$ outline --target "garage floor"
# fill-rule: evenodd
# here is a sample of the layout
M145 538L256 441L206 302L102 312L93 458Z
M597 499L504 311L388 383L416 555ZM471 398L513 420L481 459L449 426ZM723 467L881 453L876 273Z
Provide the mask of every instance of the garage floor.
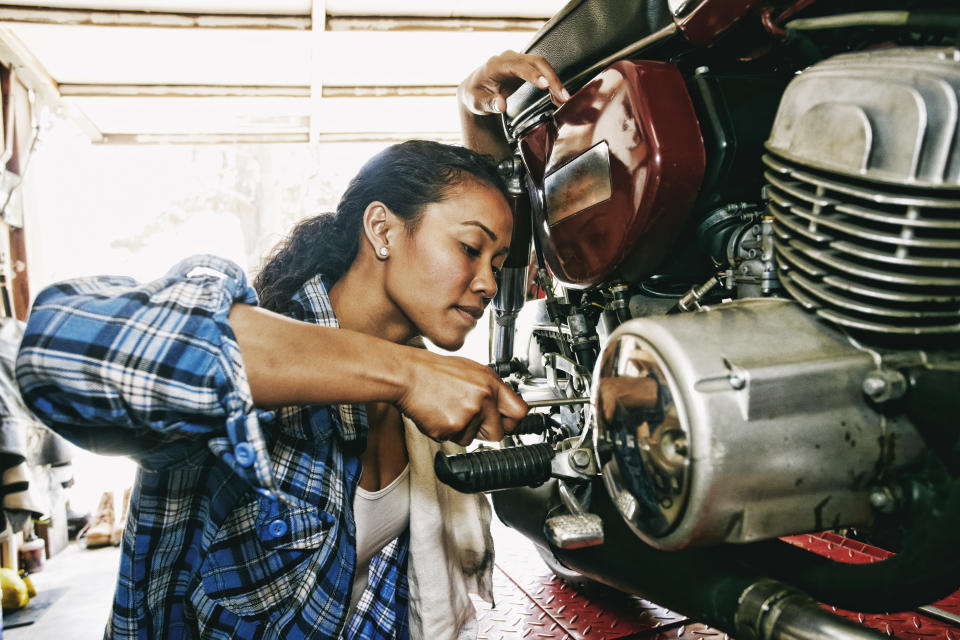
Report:
M514 531L495 522L494 535L498 555L494 578L496 608L476 601L480 625L479 640L616 640L719 640L728 638L725 634L636 597L605 589L578 591L557 580L543 563L532 544ZM54 597L53 602L28 626L3 629L6 640L99 640L110 609L119 558L119 548L108 547L92 551L73 545L51 559L44 570L32 575L39 594L32 604L42 605ZM960 640L960 628L916 613L889 615L864 615L840 611L845 615L897 638L935 640ZM876 561L878 550L827 533L814 536L795 536L789 540L795 544L846 562ZM959 594L937 604L940 609L960 616L960 598Z
M9 628L8 623L12 621L10 615L4 616L3 640L101 640L113 597L120 557L120 548L111 546L88 550L81 545L73 543L47 562L44 569L30 576L39 595L31 601L18 617L28 614L35 622L26 626ZM30 611L47 603L48 607L36 614Z

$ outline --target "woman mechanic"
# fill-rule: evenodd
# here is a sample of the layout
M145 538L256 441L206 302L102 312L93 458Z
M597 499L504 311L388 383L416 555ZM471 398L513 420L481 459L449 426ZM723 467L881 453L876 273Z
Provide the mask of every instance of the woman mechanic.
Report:
M490 599L492 560L488 507L482 497L461 495L436 482L430 462L436 449L475 439L497 440L526 414L526 404L486 366L406 345L421 336L448 350L460 347L496 291L495 273L506 258L513 222L494 163L472 150L415 140L389 148L371 159L352 180L335 212L302 221L278 247L251 287L237 265L208 255L187 259L159 280L143 284L120 277L83 278L52 285L36 298L18 358L17 372L23 398L44 422L80 446L102 452L132 455L140 464L131 502L108 638L455 638L476 635L470 591ZM468 146L502 154L489 114L505 109L505 97L524 80L548 89L558 103L567 97L552 69L541 58L506 52L471 73L458 90Z

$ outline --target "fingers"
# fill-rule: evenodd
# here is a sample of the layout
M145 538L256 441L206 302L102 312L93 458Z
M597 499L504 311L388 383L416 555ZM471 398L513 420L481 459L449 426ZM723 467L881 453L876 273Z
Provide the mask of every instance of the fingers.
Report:
M553 67L542 57L538 56L527 56L532 59L528 62L538 71L539 75L533 83L538 87L542 89L548 89L550 93L552 101L558 106L570 99L569 93L563 86Z
M437 441L452 440L465 446L477 438L489 441L500 441L506 431L512 430L527 411L527 404L488 367L461 358L432 354L426 355L420 364L421 372L413 381L413 386L404 393L397 406L414 421L423 433Z
M513 431L520 419L527 415L529 409L523 399L497 377L493 383L490 401L484 404L481 410L482 420L475 431L465 430L457 441L464 446L470 443L473 439L477 439L494 442L501 440L505 434Z
M470 422L465 429L451 437L450 439L460 445L465 447L471 443L476 437L478 432L481 428L483 414L477 414Z
M529 408L526 402L506 384L500 381L497 388L498 393L496 401L499 412L506 418L515 420L519 420L526 416L529 411Z
M504 429L502 424L500 412L493 402L485 404L482 414L482 421L474 438L492 442L500 441L504 435Z
M564 87L552 66L541 56L526 54L520 54L509 51L502 54L507 60L504 66L504 71L541 89L548 90L553 101L558 106L569 100L570 96ZM506 94L513 94L513 89Z
M523 54L508 50L497 56L490 58L484 65L473 72L461 85L458 92L461 101L470 111L479 115L494 113L503 113L506 109L506 100L524 82L528 82L541 89L548 90L552 100L558 106L567 101L570 97L553 68L542 56Z

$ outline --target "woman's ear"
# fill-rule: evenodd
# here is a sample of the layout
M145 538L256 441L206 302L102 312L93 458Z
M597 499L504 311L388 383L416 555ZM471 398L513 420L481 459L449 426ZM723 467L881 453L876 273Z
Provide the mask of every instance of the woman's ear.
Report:
M393 232L396 218L386 205L378 201L373 201L367 207L363 216L363 225L364 237L378 259L384 260L388 258L391 250L390 242Z

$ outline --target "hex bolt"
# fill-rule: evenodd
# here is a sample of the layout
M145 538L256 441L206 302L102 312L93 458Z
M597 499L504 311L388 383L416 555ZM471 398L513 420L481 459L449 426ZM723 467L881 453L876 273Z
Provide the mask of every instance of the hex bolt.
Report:
M575 449L571 455L571 461L576 468L580 469L584 469L589 466L591 459L590 453L584 449Z
M743 389L746 385L746 379L743 374L738 372L739 373L732 373L728 379L729 383L734 390L739 390Z
M907 382L902 373L893 369L878 369L868 373L864 378L861 385L862 392L876 403L882 403L902 397L907 389Z

